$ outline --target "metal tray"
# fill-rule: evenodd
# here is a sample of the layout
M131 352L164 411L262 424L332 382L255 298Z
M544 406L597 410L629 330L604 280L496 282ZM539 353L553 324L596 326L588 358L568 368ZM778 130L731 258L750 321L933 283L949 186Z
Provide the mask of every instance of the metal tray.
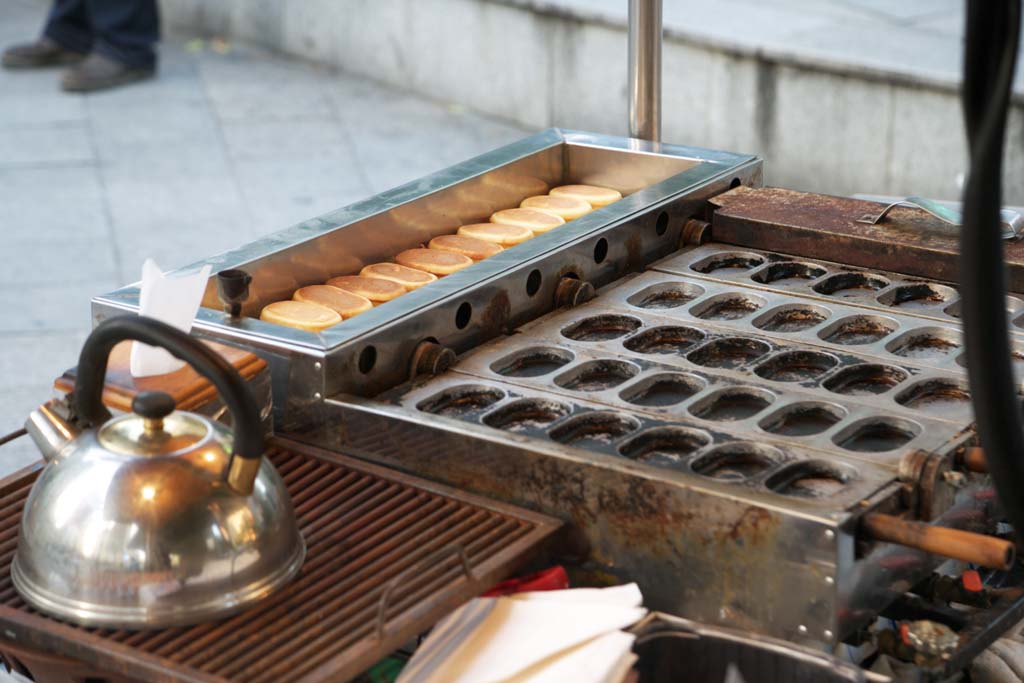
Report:
M274 402L285 415L300 412L303 406L340 391L369 396L407 379L409 361L419 341L432 339L461 352L552 309L559 278L567 273L601 286L676 249L685 220L703 211L706 198L740 183L759 184L761 163L756 157L607 136L551 129L419 180L182 269L189 273L208 263L214 269L243 268L253 276L252 296L243 309L244 317L233 319L221 311L212 277L194 326L197 334L258 351L271 362L281 390ZM625 198L561 227L319 333L311 333L262 322L256 316L266 303L289 298L296 288L360 270L365 264L390 260L397 253L456 230L459 225L486 219L494 210L516 205L523 197L511 180L527 176L550 184L589 182L620 189ZM134 285L92 300L96 319L138 310L139 289Z

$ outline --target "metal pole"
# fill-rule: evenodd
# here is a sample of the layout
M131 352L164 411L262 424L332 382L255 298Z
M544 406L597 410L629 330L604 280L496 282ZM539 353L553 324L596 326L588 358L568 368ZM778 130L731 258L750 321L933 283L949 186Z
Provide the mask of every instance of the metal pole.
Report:
M628 69L630 101L629 106L629 124L631 137L657 141L661 140L661 104L662 0L629 0L628 48L629 52Z

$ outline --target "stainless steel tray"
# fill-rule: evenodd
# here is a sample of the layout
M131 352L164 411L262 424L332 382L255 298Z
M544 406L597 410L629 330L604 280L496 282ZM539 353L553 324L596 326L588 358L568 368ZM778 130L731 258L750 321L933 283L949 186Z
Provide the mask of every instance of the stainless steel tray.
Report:
M194 326L200 335L260 351L269 359L284 395L275 396L279 410L291 415L301 412L303 406L340 391L370 396L406 379L410 357L419 341L432 338L460 352L551 309L559 276L570 274L600 286L676 249L684 221L703 210L705 198L738 183L759 184L761 163L756 157L584 133L551 129L406 185L305 222L264 239L182 269L190 273L208 262L214 269L243 268L253 276L252 297L243 310L244 317L235 320L221 312L212 278ZM437 235L453 232L461 224L487 219L491 211L517 204L522 197L507 188L519 176L538 178L549 184L590 182L620 189L626 197L556 230L394 300L318 334L265 323L255 317L266 303L290 297L295 288L358 271L365 264L391 259L397 252L420 244ZM132 286L93 299L96 319L138 310L139 289ZM496 186L507 191L489 203Z

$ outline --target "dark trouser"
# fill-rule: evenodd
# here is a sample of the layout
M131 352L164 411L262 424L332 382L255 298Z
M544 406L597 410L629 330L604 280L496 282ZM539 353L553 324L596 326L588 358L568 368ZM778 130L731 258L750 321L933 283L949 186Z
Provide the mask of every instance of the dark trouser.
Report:
M156 60L155 45L159 38L159 16L156 0L55 0L44 30L44 35L67 49L83 53L96 52L132 67L152 67Z

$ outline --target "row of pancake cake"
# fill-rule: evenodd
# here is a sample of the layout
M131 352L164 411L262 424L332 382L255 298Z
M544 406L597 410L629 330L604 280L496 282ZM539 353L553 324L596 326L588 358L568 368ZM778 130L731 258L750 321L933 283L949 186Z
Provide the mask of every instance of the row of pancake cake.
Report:
M318 332L443 277L551 230L621 198L621 194L615 190L585 185L568 185L553 188L548 194L526 197L517 208L499 210L490 216L490 222L461 225L456 233L433 237L425 248L409 249L396 255L393 263L376 263L364 267L359 274L335 277L323 284L306 286L295 291L292 300L275 302L264 307L260 316L261 320L308 331Z

